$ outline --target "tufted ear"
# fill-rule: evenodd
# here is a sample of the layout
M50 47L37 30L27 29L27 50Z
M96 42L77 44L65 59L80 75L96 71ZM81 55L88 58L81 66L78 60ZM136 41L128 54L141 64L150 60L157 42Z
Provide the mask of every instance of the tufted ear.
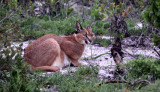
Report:
M92 26L94 23L93 21L87 28L91 30L92 30Z
M75 29L76 32L74 33L78 33L82 31L83 29L83 28L79 22L77 20L76 23L76 31Z

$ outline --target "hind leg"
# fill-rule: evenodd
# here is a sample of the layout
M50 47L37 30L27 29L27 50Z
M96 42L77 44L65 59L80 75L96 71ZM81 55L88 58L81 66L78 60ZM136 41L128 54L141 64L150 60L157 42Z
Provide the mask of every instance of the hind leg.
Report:
M61 62L61 58L59 58L59 60L56 59L59 57L60 57L60 48L59 45L56 40L52 39L48 39L40 43L39 44L39 45L34 47L34 49L31 49L30 53L25 53L25 57L23 57L29 59L25 61L27 62L33 66L33 67L42 69L43 70L47 70L51 71L50 70L52 71L59 70L56 68L53 69L53 67L51 67L55 61L59 62L57 63L60 64L64 62ZM58 68L59 67L61 66L58 66ZM56 66L58 65L54 65Z
M50 72L55 72L59 70L60 70L60 68L55 66L42 66L38 67L32 67L32 69L39 69Z

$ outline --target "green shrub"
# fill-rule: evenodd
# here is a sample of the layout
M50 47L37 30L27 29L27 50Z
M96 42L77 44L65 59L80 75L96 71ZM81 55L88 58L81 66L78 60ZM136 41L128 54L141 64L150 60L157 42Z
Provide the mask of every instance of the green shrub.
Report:
M31 77L28 73L27 71L27 73L22 70L22 68L20 68L14 67L16 68L12 68L12 70L8 73L4 72L0 72L3 74L1 74L3 79L3 83L1 80L0 84L1 82L0 86L2 87L1 91L6 92L23 92L21 91L26 92L30 92L37 91L39 92L40 90L41 85L39 84L38 83L37 79L34 75L34 77ZM15 65L17 65L16 63ZM25 68L24 66L23 68Z
M154 43L154 45L159 47L160 49L160 35L158 34L154 34L152 40Z
M147 22L156 27L160 27L160 4L159 0L148 0L148 1L150 4L146 11L144 13L144 17Z
M63 19L51 20L44 20L40 18L34 17L30 17L32 18L24 19L21 21L21 30L22 28L21 32L24 36L24 40L31 39L29 38L34 38L34 39L46 34L52 33L53 34L61 35L65 35L73 33L75 28L75 21L72 17L65 19L61 20ZM70 21L70 23L67 22Z
M79 66L78 69L79 70L75 72L75 75L88 76L96 77L96 73L94 72L98 72L98 68L96 67L95 66L93 71L92 67L87 67Z
M72 73L65 74L63 75L59 73L57 73L53 75L51 75L47 77L47 75L44 79L46 80L41 83L41 84L43 83L44 85L48 85L48 87L50 87L54 85L56 85L57 88L59 92L106 92L104 91L111 92L115 92L119 91L122 92L124 90L125 84L105 84L101 86L96 85L101 81L97 78L97 74L95 74L94 70L90 67L78 67L78 70L76 72ZM96 68L95 70L97 70Z
M102 19L106 17L102 14L101 14L99 9L97 8L99 7L98 4L98 0L96 0L93 7L91 11L91 18L97 21L98 20L102 20Z
M21 31L21 32L24 36L24 40L25 40L29 39L34 38L34 39L46 34L53 33L51 34L63 35L67 35L72 34L75 30L75 20L74 18L70 16L71 17L69 17L65 19L58 19L60 18L54 19L55 18L48 19L44 18L46 19L36 17L32 17L25 19L20 19L22 20L18 23L20 23ZM97 21L96 21L93 26L92 28L93 32L97 35L107 34L108 32L109 24L105 22ZM86 20L83 22L80 21L80 23L81 23L83 27L87 27L91 22L90 20ZM77 20L82 20L81 18L77 17Z
M149 58L140 58L132 61L129 61L126 65L127 68L129 73L130 73L133 78L139 78L140 77L147 78L147 76L152 76L156 79L159 79L160 77L160 65L156 63L158 62L153 59Z
M160 90L160 85L159 87L160 83L160 80L156 80L156 82L151 84L147 86L142 88L142 89L134 91L137 92L159 92Z
M95 25L92 27L93 32L97 35L105 35L109 33L108 31L109 27L109 23L104 21L103 22L101 21L97 21L93 24Z
M143 32L143 35L146 35L151 34L147 31L143 31L146 30L146 28L137 29L135 28L129 28L129 33L132 35L140 36L142 33Z
M105 39L103 39L99 37L98 37L94 39L93 44L99 44L101 46L106 47L111 44L111 40Z

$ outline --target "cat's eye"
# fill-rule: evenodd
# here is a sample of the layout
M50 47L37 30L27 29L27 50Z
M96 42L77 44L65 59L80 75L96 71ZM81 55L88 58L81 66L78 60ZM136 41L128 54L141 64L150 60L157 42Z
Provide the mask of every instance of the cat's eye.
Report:
M91 34L91 37L93 37L93 34Z
M86 37L87 37L87 34L82 34Z

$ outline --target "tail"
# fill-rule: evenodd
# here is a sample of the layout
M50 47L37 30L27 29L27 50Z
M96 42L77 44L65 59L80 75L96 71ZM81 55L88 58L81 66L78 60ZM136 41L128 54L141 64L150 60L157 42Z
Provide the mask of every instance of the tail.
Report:
M50 72L55 72L59 70L60 70L60 68L55 66L46 66L34 67L32 66L33 71L34 70L39 69Z

